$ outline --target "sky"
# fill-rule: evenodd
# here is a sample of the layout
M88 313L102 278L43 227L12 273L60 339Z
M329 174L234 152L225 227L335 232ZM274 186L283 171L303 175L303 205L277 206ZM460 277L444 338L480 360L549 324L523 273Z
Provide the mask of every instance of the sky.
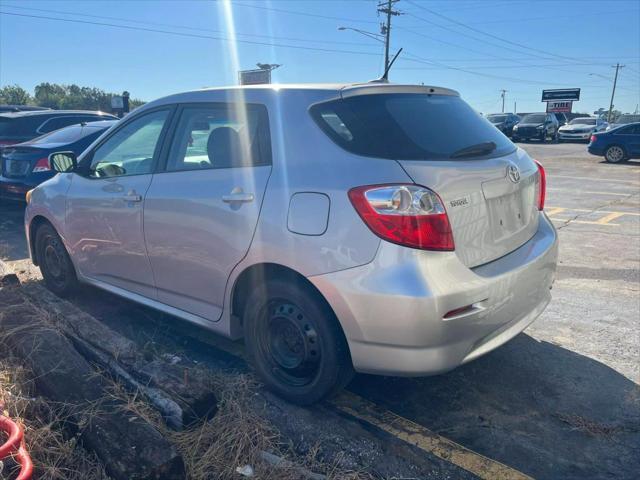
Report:
M119 0L0 0L0 86L17 83L31 92L38 83L47 82L96 87L112 92L130 91L133 97L148 101L176 92L237 83L237 70L254 68L257 62L283 64L273 72L273 82L363 82L379 77L383 69L383 43L365 33L379 33L382 17L377 14L377 0ZM581 87L581 100L574 103L573 112L591 113L599 108L609 108L615 63L625 64L619 74L614 107L624 112L635 112L640 102L640 0L433 0L399 0L393 7L402 13L392 18L391 51L404 48L390 74L391 82L432 85L454 88L477 110L486 113L501 111L501 90L505 88L505 111L538 111L543 111L542 89Z

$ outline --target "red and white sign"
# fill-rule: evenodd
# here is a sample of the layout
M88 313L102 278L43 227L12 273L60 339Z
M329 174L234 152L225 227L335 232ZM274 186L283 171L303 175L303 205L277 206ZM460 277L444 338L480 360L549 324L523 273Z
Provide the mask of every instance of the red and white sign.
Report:
M551 101L547 103L547 107L546 111L549 113L571 113L572 109L572 101Z

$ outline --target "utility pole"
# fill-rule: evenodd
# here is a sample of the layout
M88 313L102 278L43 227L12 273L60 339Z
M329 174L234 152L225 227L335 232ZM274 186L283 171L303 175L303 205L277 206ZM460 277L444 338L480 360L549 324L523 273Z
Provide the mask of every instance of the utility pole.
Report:
M514 99L514 110L513 112L515 116L517 113L517 103Z
M504 113L505 99L505 95L507 91L508 90L503 89L501 91L500 89L502 101L502 113Z
M626 66L624 65L620 65L618 62L616 65L611 67L616 69L613 86L611 98L610 105L608 113L607 122L611 123L611 117L613 106L615 92L618 74L620 68L624 68Z
M386 24L383 23L381 26L381 32L385 37L385 71L387 71L389 64L390 34L391 32L391 20L392 16L397 16L402 14L398 11L392 8L394 4L400 0L382 0L378 5L378 12L386 15Z

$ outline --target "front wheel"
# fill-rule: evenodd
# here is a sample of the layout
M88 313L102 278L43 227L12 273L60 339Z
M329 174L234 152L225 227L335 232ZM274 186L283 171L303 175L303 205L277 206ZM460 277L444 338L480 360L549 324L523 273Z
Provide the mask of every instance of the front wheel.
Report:
M74 267L64 246L61 239L53 227L48 224L43 224L37 229L35 241L36 253L40 269L47 288L57 295L61 296L65 296L72 292L77 286L77 279Z
M330 308L308 287L291 280L273 280L257 286L249 296L243 319L246 349L249 362L267 387L294 404L307 405L318 401L345 386L354 375L347 344L338 322Z
M605 152L604 156L607 162L612 163L618 163L624 160L626 155L622 147L614 145L607 148Z

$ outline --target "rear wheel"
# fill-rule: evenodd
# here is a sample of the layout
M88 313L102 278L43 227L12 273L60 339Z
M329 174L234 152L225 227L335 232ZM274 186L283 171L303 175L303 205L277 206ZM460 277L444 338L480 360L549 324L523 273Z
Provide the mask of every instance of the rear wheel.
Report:
M613 145L608 147L605 151L604 156L607 162L614 163L618 163L624 160L626 156L623 148L617 145Z
M36 253L40 269L46 285L51 291L60 296L65 296L72 292L77 286L77 279L75 270L61 239L55 230L51 225L44 223L37 229L35 243Z
M272 280L256 287L247 300L247 305L244 316L244 329L248 360L267 387L291 402L303 405L316 402L345 386L353 376L353 369L346 341L333 312L308 287L297 284L292 281Z

